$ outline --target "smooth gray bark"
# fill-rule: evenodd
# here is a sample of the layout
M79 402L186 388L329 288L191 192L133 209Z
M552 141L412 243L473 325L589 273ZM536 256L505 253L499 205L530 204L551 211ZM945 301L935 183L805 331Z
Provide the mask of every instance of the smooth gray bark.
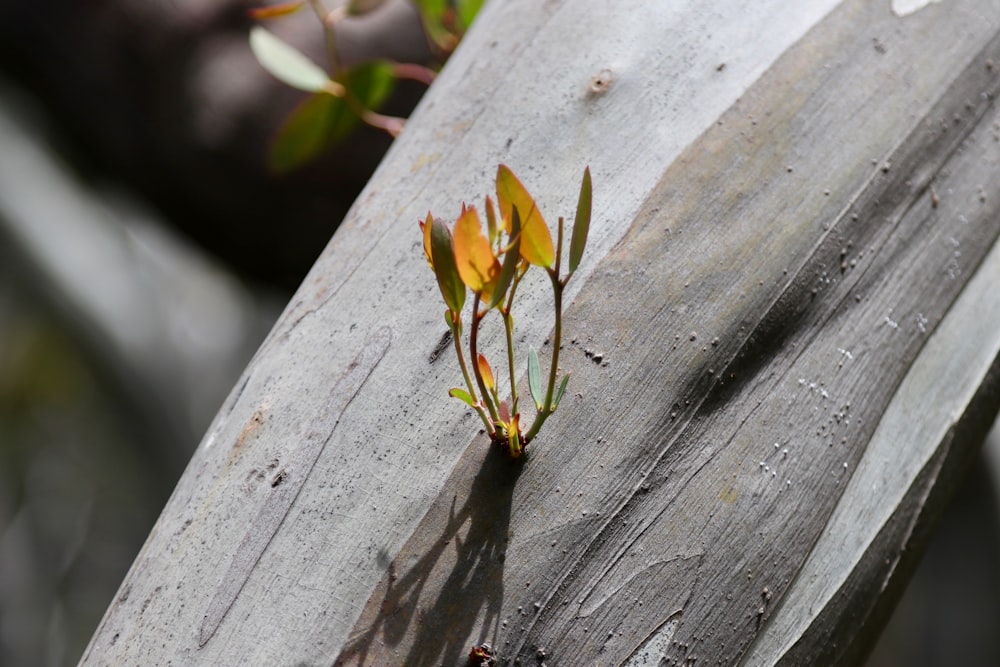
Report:
M472 644L491 642L502 659L531 664L849 663L864 651L927 523L996 413L1000 317L993 292L998 261L991 249L1000 230L1000 150L993 101L1000 83L1000 2L965 0L894 13L888 3L751 3L734 12L729 3L524 2L489 4L223 406L87 650L83 664L461 664ZM429 210L446 217L486 193L498 161L512 166L549 216L571 215L580 172L589 163L596 184L593 238L567 304L562 365L573 372L569 396L518 465L490 451L477 419L445 395L461 376L449 353L437 355L443 306L422 254L415 221ZM542 347L551 327L547 290L537 275L517 312L519 344ZM482 348L498 356L499 326L486 330Z

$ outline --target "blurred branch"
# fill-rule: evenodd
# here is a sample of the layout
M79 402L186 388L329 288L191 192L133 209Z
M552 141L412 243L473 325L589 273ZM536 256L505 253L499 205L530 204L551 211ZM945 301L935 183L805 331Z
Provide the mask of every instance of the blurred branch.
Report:
M128 397L156 427L149 431L168 459L182 465L214 412L276 313L275 307L254 296L232 276L158 222L154 214L122 192L85 185L53 151L35 119L40 113L14 91L0 82L0 195L0 236L22 277L20 287L44 298L85 339L103 367L111 371Z

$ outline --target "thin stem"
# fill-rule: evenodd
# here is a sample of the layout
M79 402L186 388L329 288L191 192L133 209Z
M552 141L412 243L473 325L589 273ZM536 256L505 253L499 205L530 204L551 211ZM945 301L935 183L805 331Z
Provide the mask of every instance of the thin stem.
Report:
M561 266L561 259L564 237L564 218L558 217L557 248L554 268L549 274L552 283L554 295L555 323L553 353L549 381L546 393L545 404L545 411L550 412L557 375L559 351L561 344L561 331L562 297L563 285L560 281L559 277Z
M357 103L352 105L363 121L370 126L384 131L394 138L398 137L403 131L405 124L404 118L377 113ZM345 98L348 102L355 100L348 90Z
M523 438L524 445L528 444L535 436L541 428L548 416L553 413L552 402L557 373L562 324L561 320L562 286L558 278L558 274L551 270L550 275L552 281L554 293L555 318L554 345L548 386L543 407L538 411L530 428Z
M470 377L461 344L461 333L459 327L458 313L452 312L451 331L457 355L462 373L471 397L478 406L474 408L484 423L487 431L491 438L495 437L496 432L493 425L482 406L476 393L475 388Z
M429 68L421 65L410 63L393 63L393 72L396 78L416 81L424 84L430 86L436 78L436 72Z
M478 386L483 396L483 402L486 406L494 423L499 420L496 407L493 401L490 397L478 363L478 350L477 345L479 324L481 320L481 314L479 313L480 295L477 293L474 298L469 338L470 346L470 353L473 365L473 372Z
M512 416L518 413L518 400L516 376L516 369L513 338L513 329L514 323L511 311L514 298L520 281L524 274L519 269L512 282L510 289L506 306L501 309L505 329L511 392L511 414Z
M339 76L341 68L339 56L336 44L336 37L334 31L334 25L340 14L329 14L321 0L309 0L310 7L319 20L323 28L324 36L327 52L328 61L331 78L335 78Z
M515 363L513 344L513 319L509 312L505 312L502 316L506 335L506 339L511 392L511 415L517 414L518 408L518 398L517 393Z
M552 280L554 293L555 317L554 342L549 381L545 399L545 410L550 411L552 404L553 397L557 376L559 353L561 345L561 335L562 323L561 319L562 305L562 286L558 279L557 274L553 274Z
M553 339L553 351L548 384L543 406L536 414L534 421L522 440L526 446L541 428L548 416L553 413L552 403L557 374L562 328L562 294L564 286L559 277L563 241L564 219L559 217L557 250L554 268L548 270L554 294L555 321Z

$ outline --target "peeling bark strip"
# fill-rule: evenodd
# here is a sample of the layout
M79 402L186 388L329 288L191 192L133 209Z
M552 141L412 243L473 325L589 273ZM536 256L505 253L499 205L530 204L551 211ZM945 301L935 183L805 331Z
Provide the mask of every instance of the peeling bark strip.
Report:
M250 576L257 563L283 522L325 446L332 436L339 419L385 354L392 339L392 331L382 327L369 336L363 348L331 390L328 408L307 431L324 432L328 434L323 441L306 439L289 456L288 464L275 474L270 482L271 492L249 527L210 603L199 631L198 647L204 647L217 630Z

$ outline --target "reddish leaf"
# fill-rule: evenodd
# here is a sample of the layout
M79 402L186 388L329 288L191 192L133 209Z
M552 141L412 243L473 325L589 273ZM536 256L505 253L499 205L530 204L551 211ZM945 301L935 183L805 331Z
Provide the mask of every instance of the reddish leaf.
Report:
M487 388L491 390L495 387L495 382L491 367L483 354L479 352L477 361L480 374Z

